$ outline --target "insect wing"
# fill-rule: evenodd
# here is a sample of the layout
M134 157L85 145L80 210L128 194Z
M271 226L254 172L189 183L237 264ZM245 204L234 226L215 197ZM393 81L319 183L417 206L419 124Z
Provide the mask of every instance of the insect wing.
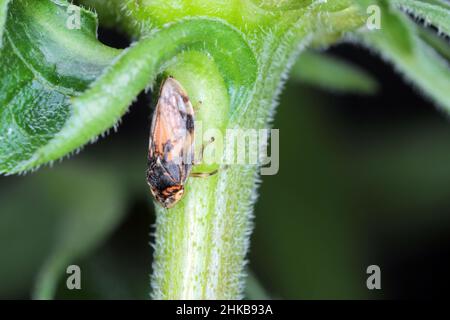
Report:
M150 161L158 159L176 182L184 183L189 174L190 170L192 166L194 150L194 113L192 105L186 93L178 82L172 78L168 78L162 86L158 102L152 122L149 150L149 157Z

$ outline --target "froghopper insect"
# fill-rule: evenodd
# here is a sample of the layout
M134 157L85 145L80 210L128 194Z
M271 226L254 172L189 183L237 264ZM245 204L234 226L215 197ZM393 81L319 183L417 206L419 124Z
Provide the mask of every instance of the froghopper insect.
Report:
M194 160L194 109L185 90L182 88L181 84L172 77L168 77L161 86L159 98L153 115L150 132L147 178L151 191L156 200L165 208L169 208L176 204L182 197L184 193L184 185L191 172Z

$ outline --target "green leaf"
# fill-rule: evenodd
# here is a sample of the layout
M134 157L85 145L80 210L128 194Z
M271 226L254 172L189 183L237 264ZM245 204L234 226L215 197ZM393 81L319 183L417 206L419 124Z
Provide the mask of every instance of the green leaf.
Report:
M119 179L108 171L103 168L75 165L66 166L49 172L42 176L41 183L37 189L35 184L34 190L40 190L44 197L52 199L52 212L57 212L57 221L52 237L51 249L46 258L39 272L33 294L34 299L50 299L54 297L58 282L68 266L76 263L100 244L120 222L125 211L125 193Z
M250 270L248 270L247 273L245 297L250 300L270 300L270 296L266 291L254 273Z
M293 68L291 75L294 80L320 87L334 92L347 93L374 94L378 88L378 84L368 73L354 65L343 60L329 55L310 51L302 53Z
M69 5L65 2L45 0L37 1L16 0L10 3L4 38L4 45L0 52L0 173L14 173L20 171L23 163L28 161L58 133L71 116L70 99L80 94L111 62L118 55L118 50L107 47L96 40L97 23L96 15L80 8L81 29L68 29L67 22L70 17Z
M447 9L450 9L450 2L449 4L448 0L423 0L421 1L427 3L440 6Z
M0 182L0 201L1 205L0 216L0 233L2 237L0 248L2 263L0 270L0 296L4 298L23 297L24 292L29 293L32 286L37 281L33 294L34 298L45 299L52 298L59 278L64 275L67 266L77 263L101 244L122 219L124 214L128 187L124 185L124 181L112 164L109 156L96 156L94 161L71 161L51 169L45 169L35 174L24 177L1 177Z
M437 27L440 32L450 35L450 11L449 4L439 3L433 0L433 3L429 3L421 1L411 0L394 0L393 3L398 6L403 10L413 15L414 17L424 19L425 24L431 24L436 27Z
M418 29L418 32L421 39L425 42L431 47L436 50L436 52L446 59L446 60L450 60L450 46L448 40L447 40L428 28L424 27Z
M0 48L2 47L3 39L4 26L5 26L7 15L8 5L10 1L11 0L0 0Z
M401 12L387 5L385 1L378 1L379 4L382 9L382 26L381 30L377 30L362 32L358 34L359 41L368 47L376 51L384 58L394 64L395 68L427 95L448 112L450 112L450 69L447 61L419 37L418 26L411 21Z

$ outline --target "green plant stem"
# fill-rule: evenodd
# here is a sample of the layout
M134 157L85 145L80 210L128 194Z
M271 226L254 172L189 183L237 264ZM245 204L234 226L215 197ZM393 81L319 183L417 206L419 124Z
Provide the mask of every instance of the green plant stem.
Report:
M258 170L256 166L233 165L219 170L218 175L205 179L190 179L185 197L181 204L169 210L158 207L155 240L155 250L152 281L152 297L156 299L236 299L243 298L245 257L249 247L249 235L252 229L253 207L256 196ZM287 33L280 30L278 36L265 38L264 45L256 55L259 59L259 77L250 100L230 116L228 128L266 128L271 118L275 104L274 99L278 95L285 73L302 47L310 40L307 24L300 22L290 25L297 32Z
M153 297L159 299L197 299L204 298L215 299L219 298L228 299L239 297L242 290L240 277L247 248L248 213L242 203L249 203L254 169L231 168L221 171L218 175L205 179L190 179L183 201L171 210L158 209L154 270L152 280L154 290ZM122 106L128 105L137 93L150 83L163 67L170 67L170 61L176 64L177 59L171 59L187 49L206 53L214 59L214 68L207 67L208 72L202 73L200 69L209 65L205 62L189 68L191 75L180 72L178 67L172 73L182 80L189 90L190 97L202 96L204 100L201 108L219 108L223 102L230 105L230 113L237 113L245 108L250 99L257 74L255 57L238 32L226 25L213 20L195 19L176 24L141 41L122 55L110 73L106 73L85 95L77 99L73 104L76 109L82 111L87 117L92 115L92 110L103 111L109 101L103 99L103 92L111 92L115 102ZM211 41L198 41L199 35L207 32L212 35ZM116 81L120 74L126 74L128 82ZM214 98L209 98L200 92L206 90L210 96L214 92ZM208 82L206 87L199 77ZM227 122L230 114L222 120ZM130 91L130 83L134 89Z

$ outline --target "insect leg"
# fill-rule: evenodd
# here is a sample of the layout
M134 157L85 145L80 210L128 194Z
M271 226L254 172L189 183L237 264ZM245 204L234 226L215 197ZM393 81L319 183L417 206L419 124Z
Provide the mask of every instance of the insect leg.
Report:
M190 173L190 176L196 178L206 178L210 176L215 175L218 171L219 170L215 170L210 172L204 173Z
M202 149L201 151L203 157L203 155L204 149L209 145L215 141L215 138L213 137L211 137L209 141L205 144L202 145Z
M202 162L200 161L202 161L205 148L216 140L214 139L216 138L212 137L211 138L206 144L202 144L201 149L201 154L200 152L201 157L200 158L201 160L199 161L194 161L194 165L196 165L200 163Z
M199 100L195 106L193 106L195 111L198 111L202 105L203 103L203 101Z

